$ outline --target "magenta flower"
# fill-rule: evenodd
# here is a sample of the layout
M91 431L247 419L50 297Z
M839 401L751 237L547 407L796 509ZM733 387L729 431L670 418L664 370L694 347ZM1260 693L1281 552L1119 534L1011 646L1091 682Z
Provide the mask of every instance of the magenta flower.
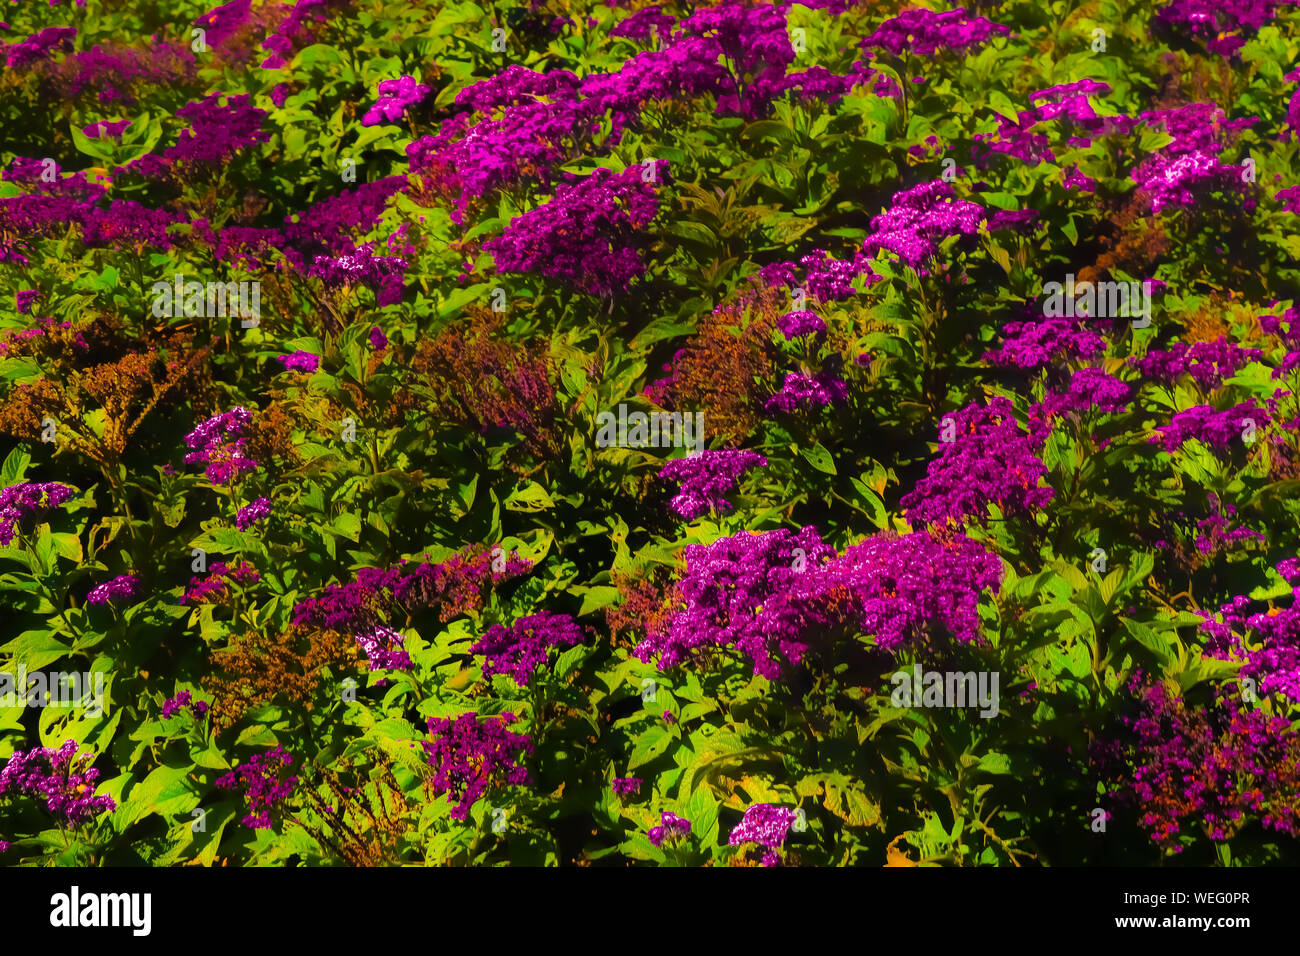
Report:
M732 646L752 662L753 672L774 680L786 661L797 662L808 645L803 631L807 613L796 597L796 578L835 553L823 543L814 528L805 528L796 534L784 529L755 534L744 532L703 545L689 545L683 550L687 571L677 586L682 608L662 627L651 631L635 650L635 657L647 662L657 657L661 670L687 662L699 648Z
M195 716L202 716L210 707L205 701L193 700L191 692L183 690L173 697L164 702L161 714L163 718L169 718L186 709L190 710Z
M112 603L122 599L128 600L138 595L140 583L139 578L131 574L126 574L117 577L110 581L96 587L89 592L86 598L86 603L94 605L100 605Z
M380 81L378 88L379 99L367 110L362 119L362 126L375 126L384 120L395 123L401 119L408 109L422 101L431 91L427 85L417 83L414 77L405 74L399 78Z
M266 497L259 497L248 505L238 510L235 519L236 526L240 531L245 530L257 522L265 519L271 515L271 502Z
M1019 425L1010 400L998 395L985 406L972 405L946 416L941 424L938 456L929 463L926 474L900 502L912 527L953 524L960 526L971 520L984 524L989 506L997 505L1004 514L1033 514L1053 499L1054 489L1038 484L1047 474L1047 468L1037 455L1047 435L1047 428L1032 422L1028 433Z
M333 290L364 286L375 292L377 305L381 307L400 303L404 293L404 275L410 264L408 259L398 256L376 256L370 243L364 244L349 253L334 257L317 255L306 274L320 279L325 288Z
M507 711L496 717L480 719L478 714L469 711L456 718L429 718L427 725L435 740L423 743L429 765L435 769L432 784L435 796L446 794L456 803L450 814L452 819L464 821L475 802L487 793L490 786L503 784L516 785L528 782L531 778L526 768L518 762L523 755L535 753L534 745L527 735L517 734L506 728L516 720L515 714Z
M30 314L32 307L39 298L41 293L36 289L26 289L15 292L15 310L21 314Z
M58 483L42 483L24 482L0 490L0 545L9 546L19 532L21 523L41 511L59 506L74 497L73 489Z
M131 126L131 119L121 121L102 121L89 124L81 130L89 139L103 138L120 139L125 130Z
M227 484L242 471L256 470L259 464L245 455L243 431L252 421L252 414L243 406L237 406L230 411L223 413L204 422L186 437L185 443L192 450L183 458L186 464L202 463L207 465L206 472L209 482L220 485Z
M1095 358L1105 352L1105 340L1093 330L1081 328L1078 320L1064 317L1049 317L1029 321L1008 323L1002 327L1003 344L999 349L986 352L982 359L1001 365L1006 365L1024 369L1035 369L1059 360L1071 362Z
M654 847L661 847L665 841L675 841L686 838L691 833L691 824L689 820L664 810L661 814L661 824L651 828L648 832L648 838Z
M944 180L934 180L894 194L888 210L872 220L872 233L864 240L863 253L872 257L883 251L894 252L905 264L923 273L925 264L937 254L939 240L956 235L972 236L978 234L980 222L985 219L984 209L975 203L957 199L952 187Z
M534 273L568 282L584 293L607 296L626 291L632 280L643 275L646 268L639 251L639 234L648 226L658 210L655 184L668 178L668 162L660 160L645 166L632 166L617 175L602 167L572 184L559 185L552 201L511 220L503 235L484 242L484 249L494 255L499 272ZM653 166L654 176L647 175Z
M1096 368L1083 368L1073 374L1065 395L1051 395L1042 403L1055 415L1070 411L1088 412L1094 409L1110 413L1125 412L1132 393L1130 386Z
M1242 347L1222 336L1214 342L1175 342L1168 351L1150 350L1142 357L1129 359L1130 363L1146 375L1171 384L1185 374L1191 376L1204 392L1216 389L1246 365L1264 357L1260 349Z
M254 583L261 579L260 575L248 562L238 561L232 566L228 566L223 562L216 562L211 565L207 578L192 577L188 589L181 599L181 605L195 605L207 603L216 603L226 599L229 593L229 583L244 585Z
M47 27L21 41L3 48L8 68L17 71L22 70L37 62L48 59L50 54L56 50L70 50L73 38L78 33L74 27Z
M370 671L385 669L408 671L414 666L409 654L404 648L404 636L396 631L381 625L377 625L369 631L356 636L356 640L367 657Z
M623 778L615 777L612 786L614 793L620 797L625 797L630 796L638 792L643 782L640 778L630 777Z
M320 362L319 357L306 351L298 350L291 354L279 355L276 360L282 363L287 371L296 371L306 373L313 373L318 369Z
M765 412L772 414L779 412L790 414L800 411L822 408L833 403L841 404L847 401L848 396L847 385L842 379L827 370L813 376L802 372L789 372L780 391L767 400L763 407Z
M788 341L809 334L820 334L826 332L826 323L812 311L802 310L784 314L778 320L778 327Z
M686 520L692 520L712 511L722 513L733 509L725 496L734 490L740 477L753 468L767 466L767 458L753 451L736 449L706 450L698 454L670 461L661 468L658 474L660 478L679 482L680 488L669 505L677 515Z
M1165 451L1171 453L1177 450L1188 440L1196 439L1212 449L1221 451L1229 449L1237 440L1244 440L1250 429L1249 421L1255 429L1262 429L1269 421L1268 411L1251 402L1244 402L1221 412L1208 405L1198 405L1175 414L1168 425L1159 430L1159 434L1150 436L1149 442L1162 444Z
M882 49L899 57L905 53L929 57L943 51L963 53L987 43L995 34L1008 35L1010 30L983 17L971 16L963 7L939 13L923 8L913 8L902 11L897 17L887 20L873 33L860 41L863 50Z
M109 796L94 796L94 789L100 773L92 767L93 754L79 754L77 742L67 739L59 749L35 748L27 752L17 751L8 760L0 773L0 797L31 796L44 800L48 812L75 826L89 820L104 812L116 809L115 801Z
M731 832L728 838L728 845L739 846L749 843L756 844L767 851L763 856L762 865L767 866L777 865L780 860L779 849L783 846L790 828L797 819L797 811L793 808L770 804L754 804L747 809L742 820Z
M550 648L567 648L583 643L584 635L580 626L570 616L543 611L536 614L516 619L509 627L495 624L470 648L470 653L485 656L483 671L485 678L496 674L509 674L519 687L526 687L538 667L546 663Z
M248 814L243 817L241 822L252 829L264 829L272 827L271 810L291 794L298 780L297 776L283 776L283 772L293 763L293 757L283 748L278 746L254 756L240 766L218 778L215 782L220 789L242 791L247 802Z
M128 168L147 178L162 179L171 176L177 164L194 169L217 169L248 148L271 139L269 134L261 128L267 112L251 105L249 94L227 95L217 92L199 100L188 103L176 112L176 117L190 122L190 127L179 134L176 145L156 154L152 153L129 164Z

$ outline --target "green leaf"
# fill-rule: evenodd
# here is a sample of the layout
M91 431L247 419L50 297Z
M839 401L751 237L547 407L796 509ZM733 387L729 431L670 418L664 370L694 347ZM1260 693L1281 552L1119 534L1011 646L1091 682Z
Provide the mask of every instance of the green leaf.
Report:
M7 487L20 483L24 478L27 468L31 461L31 457L21 445L12 449L0 469L0 485Z
M673 735L664 727L657 724L648 728L637 737L628 764L628 769L631 770L650 762L662 754L674 740Z
M340 535L354 542L359 542L362 524L359 515L346 512L337 516L332 523L333 529Z
M834 460L828 451L819 442L810 448L804 448L800 450L803 457L818 470L833 475L837 474Z
M608 586L584 587L570 587L569 592L583 597L583 602L578 613L578 617L583 617L594 612L605 608L616 601L620 595L619 588Z
M28 672L34 672L66 656L70 649L45 630L30 630L22 633L4 645L0 650L12 656L14 666L24 665Z
M506 509L519 512L533 512L552 509L556 504L544 487L536 482L530 481L527 485L512 492L504 503Z
M146 816L156 814L169 819L180 813L186 813L198 805L198 798L190 789L187 781L193 767L173 767L165 765L156 768L140 783L129 790L126 801L113 814L114 827L120 832Z
M990 92L989 103L990 107L998 113L1013 122L1018 122L1019 116L1019 110L1003 91L995 90Z

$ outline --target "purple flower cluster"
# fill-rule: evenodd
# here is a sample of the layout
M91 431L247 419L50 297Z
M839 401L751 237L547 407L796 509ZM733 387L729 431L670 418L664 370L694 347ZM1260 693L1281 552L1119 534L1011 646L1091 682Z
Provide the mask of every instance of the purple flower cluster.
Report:
M490 584L499 583L527 572L532 565L514 554L494 556L493 552L467 552L454 555L441 563L417 565L405 574L402 567L386 569L361 568L354 580L344 585L328 585L319 596L300 601L295 607L292 620L293 624L358 633L370 630L383 622L387 614L401 607L409 612L422 608L437 607L444 622L455 615L475 609L481 605L484 591Z
M551 201L512 220L502 236L484 242L484 249L494 255L499 272L535 273L570 283L580 291L608 297L626 290L632 280L646 272L638 248L638 233L650 224L657 212L656 182L667 181L668 163L659 159L643 166L631 166L618 175L603 167L573 184L561 184Z
M1295 214L1300 214L1300 185L1279 190L1274 196L1275 200L1281 203L1283 211Z
M739 846L750 843L755 844L765 849L761 862L763 866L774 866L779 864L781 858L779 853L797 816L796 809L773 804L756 804L748 807L741 822L733 828L728 838L728 845Z
M314 27L327 23L337 16L351 0L298 0L280 23L276 31L260 45L271 53L261 64L263 69L273 70L286 68L295 53L314 42Z
M404 647L404 636L398 632L382 625L376 625L369 631L356 635L356 641L361 647L367 658L370 670L390 669L394 670L409 671L414 666L409 654Z
M1062 185L1069 190L1077 190L1088 193L1095 193L1098 185L1098 181L1084 174L1076 166L1071 168L1062 176Z
M259 497L243 508L238 509L235 518L235 523L238 530L246 530L254 524L269 517L271 513L271 501L264 497Z
M939 456L930 462L925 477L900 501L913 527L952 524L961 526L971 519L983 524L989 505L997 505L1004 514L1030 514L1046 506L1054 496L1053 488L1037 484L1048 472L1037 453L1047 434L1026 433L1018 423L1010 400L998 395L984 406L972 405L946 416L941 426L941 438L949 428L953 439L939 442Z
M306 373L313 373L319 368L320 358L314 354L299 349L293 353L277 356L277 360L283 365L286 371L296 371Z
M48 811L70 824L79 824L117 807L112 797L93 795L100 772L90 766L94 759L93 754L79 754L77 742L67 739L59 749L38 747L26 752L17 751L11 755L0 773L0 797L30 796L44 799Z
M93 588L87 595L86 600L87 604L98 605L109 604L119 599L128 600L136 596L139 591L140 582L139 578L131 574L124 574Z
M977 144L974 155L977 168L987 165L990 153L1011 156L1031 166L1056 159L1051 140L1039 127L1046 122L1066 121L1068 130L1073 134L1068 140L1069 146L1087 146L1097 137L1112 133L1126 133L1134 126L1134 120L1124 116L1104 117L1098 116L1089 101L1090 96L1109 92L1109 85L1088 79L1052 87L1031 94L1030 101L1039 105L1018 112L1016 118L1001 116L996 134L974 134ZM1072 169L1064 178L1065 188L1081 188L1085 191L1092 191L1096 185L1094 181Z
M244 454L244 439L242 432L252 421L252 414L241 405L205 421L185 438L186 446L193 450L185 455L184 461L188 464L201 463L206 465L206 475L211 484L226 485L242 471L257 470L258 463Z
M980 640L978 606L981 593L998 588L1004 571L1000 559L978 543L961 535L940 536L918 531L901 536L882 533L850 547L803 580L803 591L821 605L821 620L833 620L829 607L846 618L861 633L875 636L876 647L892 652L915 643L932 633L949 634L961 644L974 644Z
M698 649L734 647L752 661L754 672L774 681L785 663L799 664L814 641L840 633L874 634L878 648L892 652L938 630L967 645L979 639L978 605L981 593L1000 584L1003 569L998 557L962 535L937 536L918 531L904 536L879 535L847 548L841 556L822 543L814 528L804 528L797 536L784 529L756 534L746 533L685 549L686 571L675 592L682 606L661 629L650 632L634 653L645 662L657 655L661 669L681 663Z
M338 256L316 256L307 274L320 279L326 289L344 289L363 284L375 292L377 306L382 307L401 303L404 292L404 275L410 264L408 259L397 256L376 256L370 244L364 244L352 252Z
M529 180L549 186L553 168L573 151L573 142L590 136L599 125L590 105L580 102L577 77L568 71L559 70L541 74L513 64L496 77L469 86L457 95L456 103L488 114L477 122L467 113L445 120L438 135L420 138L406 148L411 172L420 175L424 184L453 201L452 220L461 225L471 202L499 189ZM490 115L499 108L500 116Z
M316 255L337 256L358 254L358 248L352 234L371 230L384 211L391 197L407 184L404 176L393 176L371 182L320 201L295 217L287 217L282 228L271 237L299 271L308 271Z
M1210 555L1231 549L1240 542L1251 541L1262 544L1267 542L1266 535L1245 526L1231 527L1231 521L1236 512L1235 505L1225 505L1225 513L1204 518L1197 522L1198 534L1195 543L1197 550L1203 554Z
M1124 412L1132 395L1132 387L1096 368L1083 368L1074 373L1065 394L1051 396L1043 402L1053 415L1071 411L1086 412L1094 410L1110 413Z
M1166 131L1173 140L1134 168L1129 177L1137 184L1138 192L1147 197L1153 214L1157 214L1166 208L1195 209L1209 192L1221 190L1243 198L1246 210L1253 208L1254 200L1248 198L1249 188L1242 175L1246 167L1223 165L1218 158L1220 152L1234 141L1239 133L1254 123L1253 119L1227 120L1224 111L1213 103L1194 103L1172 109L1147 111L1138 118L1143 124Z
M1158 435L1151 435L1149 442L1162 444L1165 451L1171 453L1177 450L1188 440L1195 439L1216 450L1228 450L1236 440L1242 439L1247 430L1246 421L1253 422L1256 429L1262 428L1269 422L1269 415L1266 409L1260 407L1253 402L1243 402L1224 411L1217 411L1210 405L1199 405L1177 413L1173 416L1169 425L1163 427Z
M62 484L52 482L44 483L23 482L0 490L0 545L9 546L19 532L21 523L40 511L59 506L74 497L74 490Z
M664 810L661 814L661 823L651 828L648 832L647 836L652 845L658 848L662 846L665 841L674 841L686 838L691 832L691 824L689 820Z
M21 314L30 314L31 308L40 297L40 292L36 289L28 289L15 291L15 310Z
M1286 718L1244 708L1234 694L1223 691L1211 709L1193 709L1158 681L1142 688L1136 674L1129 687L1138 699L1138 715L1123 718L1124 735L1096 751L1106 763L1118 758L1122 769L1114 796L1136 803L1140 810L1139 824L1150 832L1153 841L1178 854L1183 848L1173 843L1187 823L1216 840L1226 839L1254 815L1265 828L1292 836L1300 835L1300 810L1296 808L1295 793L1300 783L1300 739Z
M787 341L791 341L798 337L810 334L823 334L826 330L826 324L816 313L806 310L801 310L783 314L777 321L778 328L782 333Z
M378 88L379 99L366 111L361 121L363 126L374 126L385 120L391 123L397 123L409 108L416 105L428 96L430 89L427 85L417 83L413 76L404 75L399 78L380 81Z
M730 511L732 507L725 496L733 491L740 477L753 468L767 466L767 458L753 451L736 449L703 450L700 454L670 461L661 468L658 474L660 478L679 482L680 487L670 504L674 512L684 520L692 520L712 511L719 513Z
M1030 208L1015 210L996 210L987 218L987 227L990 233L1002 230L1010 230L1018 232L1029 230L1036 224L1039 218L1039 214L1037 210Z
M802 288L813 298L823 301L829 301L846 298L854 294L853 282L860 276L866 276L868 285L882 278L872 270L870 259L859 250L849 261L833 259L825 250L815 250L801 258L798 262L782 262L772 263L760 270L760 277L770 287ZM796 269L802 269L806 277L798 282Z
M682 24L683 44L697 38L702 42L701 66L712 66L721 58L726 66L731 80L730 88L718 94L716 112L733 113L752 119L759 117L773 98L787 88L786 70L794 62L796 55L790 41L785 12L774 6L741 2L725 2L713 7L697 7Z
M799 372L788 372L781 389L764 403L764 411L770 414L780 413L791 414L803 410L822 408L833 403L842 404L848 400L847 384L831 371L825 370L815 375Z
M1285 311L1281 317L1269 314L1259 316L1259 322L1262 330L1265 334L1281 337L1285 343L1293 346L1300 345L1300 306L1293 306ZM1273 302L1274 307L1278 304Z
M891 200L889 209L872 220L872 233L864 240L863 253L875 257L881 250L896 253L905 264L923 273L923 264L937 253L939 241L948 236L977 234L986 214L978 204L957 199L951 186L943 180L935 180L895 193Z
M0 47L6 59L6 64L10 70L24 70L33 64L47 59L54 50L70 50L73 38L78 33L74 27L47 27L19 42Z
M1214 342L1175 342L1169 350L1152 350L1142 357L1128 360L1144 374L1167 383L1172 383L1185 374L1190 375L1203 391L1209 391L1219 387L1248 363L1262 359L1264 353L1258 349L1240 346L1222 336Z
M610 32L610 37L624 37L647 43L653 34L657 34L660 38L668 37L677 22L674 17L663 12L658 5L652 5L638 10L615 26Z
M1227 58L1233 56L1275 16L1278 7L1286 4L1290 0L1173 0L1155 12L1152 25L1161 30L1185 37L1192 37L1205 41L1207 52Z
M584 635L581 627L568 615L543 611L514 620L509 627L495 623L470 649L471 654L484 655L483 673L486 678L499 673L509 675L519 687L527 687L538 666L546 664L550 648L569 648L583 643Z
M188 39L164 40L155 36L141 48L113 40L79 52L70 53L57 67L47 62L38 66L44 80L65 100L89 101L100 107L115 103L125 107L135 107L142 90L159 88L188 89L193 87L197 78L197 62Z
M204 29L206 45L213 47L220 47L249 21L252 0L232 0L208 11L193 21L195 25Z
M515 785L529 782L530 776L526 767L517 762L523 754L533 754L536 748L528 735L514 733L506 728L517 720L515 714L508 711L498 716L481 719L475 712L462 713L458 718L430 718L426 723L434 740L422 742L428 762L434 769L432 784L435 796L446 793L456 804L450 812L451 819L464 821L473 805L494 783Z
M700 648L734 648L752 662L754 672L773 680L779 675L783 661L799 662L807 645L803 635L806 611L795 602L794 587L798 576L833 556L835 551L823 543L814 528L808 527L795 534L785 529L756 533L744 532L703 545L688 545L683 552L687 570L676 588L684 606L674 614L663 629L649 632L634 653L642 662L657 657L659 667L663 670L683 662Z
M169 718L188 708L196 716L201 716L208 711L209 706L206 702L199 700L194 700L190 691L183 690L173 697L164 702L161 714L163 718Z
M214 603L224 600L228 594L228 583L249 584L259 581L261 577L251 564L239 560L231 567L222 562L213 563L206 578L192 577L188 589L181 599L181 604L190 606L207 603Z
M129 167L146 178L159 178L170 174L178 166L191 170L210 170L222 166L242 150L256 143L268 141L271 136L260 128L268 113L251 105L249 94L226 96L223 104L221 93L214 93L202 100L191 102L177 111L176 116L190 123L190 128L179 133L176 145L158 154L150 154L132 163Z
M1236 596L1220 608L1217 614L1199 612L1204 619L1201 630L1209 636L1205 652L1208 657L1243 661L1239 678L1255 680L1260 697L1278 693L1292 703L1300 703L1300 611L1293 594L1290 606L1281 609L1251 610L1254 603L1247 596ZM1279 563L1277 570L1295 589L1297 564L1295 558Z
M82 132L89 138L93 139L102 138L120 139L122 135L131 125L131 119L113 122L103 121L92 123L83 128Z
M254 756L240 766L218 778L215 782L218 787L228 790L243 790L248 811L241 822L252 829L266 829L272 826L271 811L276 805L291 794L298 779L296 775L283 776L283 771L288 769L294 758L282 747L278 746Z
M992 22L983 17L971 16L963 7L939 13L923 8L912 8L901 12L897 17L887 20L873 33L861 41L862 50L882 49L896 56L902 56L906 53L922 56L933 56L940 51L962 53L985 44L994 34L1009 35L1009 28Z
M1055 361L1063 360L1069 362L1092 359L1105 352L1105 341L1094 330L1082 328L1076 319L1061 317L1050 317L1039 320L1007 323L1002 329L1003 342L999 349L986 352L982 359L998 364L1025 369L1037 369Z
M614 793L620 797L627 797L632 795L638 793L643 782L642 779L633 777L616 777L613 781L612 788Z
M1143 164L1132 176L1140 191L1148 195L1152 213L1157 214L1168 207L1187 209L1195 208L1205 194L1220 190L1247 194L1243 178L1244 166L1224 165L1213 152L1197 150L1170 156L1160 156ZM1251 204L1248 200L1245 204L1248 209Z
M115 246L139 249L149 245L165 251L175 245L168 229L174 225L187 222L187 217L182 213L174 213L160 209L150 209L132 200L115 200L104 208L93 206L85 209L82 224L82 244L89 248Z

